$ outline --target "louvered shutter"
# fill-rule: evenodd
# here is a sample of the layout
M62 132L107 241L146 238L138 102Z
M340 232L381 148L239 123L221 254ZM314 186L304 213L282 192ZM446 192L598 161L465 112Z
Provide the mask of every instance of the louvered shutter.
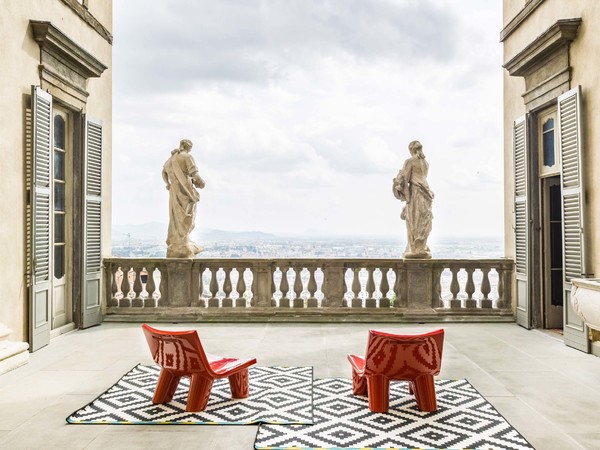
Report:
M514 195L514 209L515 221L514 225L515 235L516 290L516 319L518 324L526 328L530 328L529 311L529 286L528 282L529 260L528 254L529 248L529 220L527 196L528 185L527 143L526 122L524 115L513 123L514 177L515 186Z
M29 336L30 350L34 351L48 344L50 337L51 291L52 287L51 242L51 202L52 198L51 183L52 96L38 87L32 85L32 105L30 123L31 138L26 149L26 185L28 196L26 240L29 298Z
M102 241L102 126L100 122L87 119L85 123L85 179L84 186L85 190L84 203L84 278L82 314L82 329L101 323L101 279L102 267L101 263Z
M559 146L561 158L561 179L563 234L563 263L564 317L564 343L585 352L589 352L589 345L586 326L574 311L571 302L571 279L580 278L586 273L585 266L585 246L583 225L584 201L584 179L582 171L581 98L581 88L579 86L558 97L558 116Z

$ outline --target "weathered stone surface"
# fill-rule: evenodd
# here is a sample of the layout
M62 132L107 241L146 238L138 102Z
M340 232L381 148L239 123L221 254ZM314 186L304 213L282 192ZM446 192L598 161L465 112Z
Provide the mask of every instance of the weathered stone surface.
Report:
M413 141L408 145L411 157L407 159L398 174L393 180L393 192L396 198L406 203L400 215L401 219L406 221L407 235L407 245L403 257L407 259L431 259L431 252L427 244L427 240L432 228L432 203L434 196L428 185L427 176L429 167L419 141Z
M200 197L196 188L205 188L205 181L199 176L197 167L193 158L190 154L193 143L185 138L180 143L180 147L172 151L170 157L163 166L162 176L169 194L169 224L167 242L167 258L191 258L200 253L203 249L188 238L195 225L196 207Z

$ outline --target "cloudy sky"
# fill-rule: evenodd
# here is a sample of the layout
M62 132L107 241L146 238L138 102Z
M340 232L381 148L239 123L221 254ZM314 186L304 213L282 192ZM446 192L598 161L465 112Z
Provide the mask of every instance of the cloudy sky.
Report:
M502 115L501 0L247 0L225 1L206 0L114 1L113 223L118 225L168 221L168 193L161 178L162 165L183 137L194 141L193 155L207 186L201 193L196 228L238 231L257 230L282 234L404 235L405 228L399 217L402 204L392 195L391 182L409 154L406 146L413 139L421 140L430 165L429 182L435 194L433 236L500 236L502 232Z

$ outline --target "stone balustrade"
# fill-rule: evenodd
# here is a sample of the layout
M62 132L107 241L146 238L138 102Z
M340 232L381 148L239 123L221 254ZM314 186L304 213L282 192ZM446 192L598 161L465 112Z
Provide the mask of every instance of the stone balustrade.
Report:
M177 259L151 258L107 258L103 260L105 273L105 304L106 320L190 321L205 320L239 321L268 320L297 321L392 321L479 320L512 320L512 289L513 261L506 259L456 260L348 259Z

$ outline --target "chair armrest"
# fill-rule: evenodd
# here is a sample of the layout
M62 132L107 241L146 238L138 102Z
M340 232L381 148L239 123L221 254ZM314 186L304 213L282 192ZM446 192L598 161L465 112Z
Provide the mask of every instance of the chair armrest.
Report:
M365 359L362 357L355 355L351 354L347 354L347 358L351 365L354 371L355 371L361 375L364 371L365 363Z

